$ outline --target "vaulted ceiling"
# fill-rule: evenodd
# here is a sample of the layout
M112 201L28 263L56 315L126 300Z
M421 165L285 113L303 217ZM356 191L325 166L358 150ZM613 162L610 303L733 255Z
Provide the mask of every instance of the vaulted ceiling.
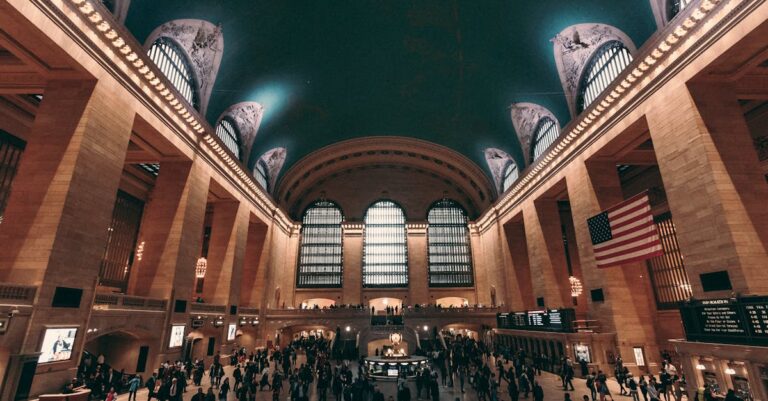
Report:
M313 151L342 140L371 136L405 136L431 141L462 153L489 174L482 151L489 146L505 150L519 161L523 159L510 118L509 107L512 102L534 102L551 110L563 125L571 120L554 60L552 38L568 26L583 23L602 23L618 27L640 47L656 28L649 1L499 0L326 0L304 1L244 0L132 0L125 24L142 43L156 27L171 20L193 18L220 24L224 38L223 57L205 118L213 125L221 113L231 105L243 101L258 101L266 110L251 154L259 155L272 148L285 147L289 151L284 171Z

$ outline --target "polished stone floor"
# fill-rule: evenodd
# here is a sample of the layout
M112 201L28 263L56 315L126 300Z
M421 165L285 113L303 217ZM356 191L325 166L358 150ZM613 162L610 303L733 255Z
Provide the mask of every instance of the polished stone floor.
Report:
M542 371L542 375L537 377L543 388L545 401L564 401L564 392L558 376ZM476 392L467 384L465 388L465 394L461 393L457 380L456 386L452 388L440 386L440 401L472 401L478 399ZM583 395L589 394L583 379L573 379L575 391L569 391L572 401L581 401ZM396 398L396 382L377 382L377 386L382 392L387 400L390 395ZM619 384L613 379L609 379L609 388L617 401L625 400L632 401L629 396L619 396ZM498 394L500 401L509 401L506 383L503 383ZM272 395L271 391L258 392L257 401L272 401ZM190 385L184 395L184 401L189 401L196 392L196 388ZM148 398L146 388L138 392L137 397L139 401L144 401ZM233 382L231 378L232 367L228 366L224 368L226 376ZM285 400L290 400L286 391L287 381L280 397ZM415 401L416 388L415 383L409 382L414 401ZM203 379L203 390L207 391L209 381L207 375ZM309 401L318 401L313 387ZM119 401L127 401L129 395L123 394L116 399ZM235 396L230 392L227 401L235 401ZM329 391L328 396L328 401L336 401ZM356 366L352 366L352 371L356 373ZM521 393L520 400L525 400ZM217 395L219 391L213 390ZM533 399L532 394L529 399Z

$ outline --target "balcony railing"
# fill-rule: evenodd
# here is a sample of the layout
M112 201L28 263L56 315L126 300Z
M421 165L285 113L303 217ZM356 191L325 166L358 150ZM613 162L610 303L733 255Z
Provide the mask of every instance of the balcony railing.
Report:
M486 307L479 306L475 307L468 307L448 308L442 307L428 306L426 307L408 307L403 310L403 315L413 315L418 316L440 314L453 315L476 314L480 313L485 314L490 314L494 315L501 311L500 307L494 307L490 306Z
M127 309L140 310L165 311L167 306L167 300L118 294L96 294L93 305L94 309Z
M370 315L370 309L350 308L332 308L316 309L310 308L308 309L271 309L267 310L267 315L283 315L306 316L318 315L335 316L355 316L364 317Z
M239 312L240 315L259 315L260 310L258 308L244 307L240 307Z
M33 305L37 287L35 286L20 285L7 283L0 284L0 303L6 303L24 305Z
M227 305L222 305L199 303L190 303L190 313L207 313L222 314L226 313L227 309Z

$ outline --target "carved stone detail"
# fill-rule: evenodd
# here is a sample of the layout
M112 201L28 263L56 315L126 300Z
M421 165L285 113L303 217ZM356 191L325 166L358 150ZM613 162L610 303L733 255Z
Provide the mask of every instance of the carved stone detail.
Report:
M233 121L240 136L240 148L242 161L247 165L251 155L251 151L263 116L264 110L263 106L256 102L241 102L231 106L218 118L217 125L223 118L228 118Z
M549 110L539 105L531 103L513 103L510 107L511 118L521 146L524 154L524 160L527 166L531 164L531 146L533 139L534 131L542 117L547 117L551 118L559 128L560 126L559 121Z
M270 189L275 188L275 185L280 172L285 162L287 155L287 150L283 147L277 147L279 148L274 148L266 152L260 157L259 161L263 161L265 163L268 176L268 185Z
M487 148L484 152L486 161L492 174L493 180L499 194L502 194L503 190L502 186L503 184L503 176L505 167L510 163L515 163L513 158L507 153L500 149L494 148Z
M563 30L552 39L556 64L572 117L576 117L576 100L579 83L585 66L594 52L604 44L611 41L620 41L625 45L631 54L636 54L636 47L630 38L617 28L608 25L596 23L585 23L571 26Z
M194 19L181 19L168 22L155 29L149 36L145 44L147 51L157 39L162 37L171 39L185 51L195 74L199 97L200 114L205 115L213 86L220 66L224 44L220 25L215 25L206 21Z

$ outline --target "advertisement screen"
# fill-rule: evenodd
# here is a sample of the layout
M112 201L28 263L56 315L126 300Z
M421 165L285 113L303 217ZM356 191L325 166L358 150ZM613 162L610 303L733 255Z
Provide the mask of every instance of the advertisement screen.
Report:
M236 324L229 324L228 328L227 341L231 341L235 340L236 334Z
M172 328L169 344L169 348L180 347L183 345L185 325L173 325Z
M72 328L58 328L46 329L40 350L41 354L37 363L45 363L68 360L70 359L75 340L76 334L78 329L76 327Z

